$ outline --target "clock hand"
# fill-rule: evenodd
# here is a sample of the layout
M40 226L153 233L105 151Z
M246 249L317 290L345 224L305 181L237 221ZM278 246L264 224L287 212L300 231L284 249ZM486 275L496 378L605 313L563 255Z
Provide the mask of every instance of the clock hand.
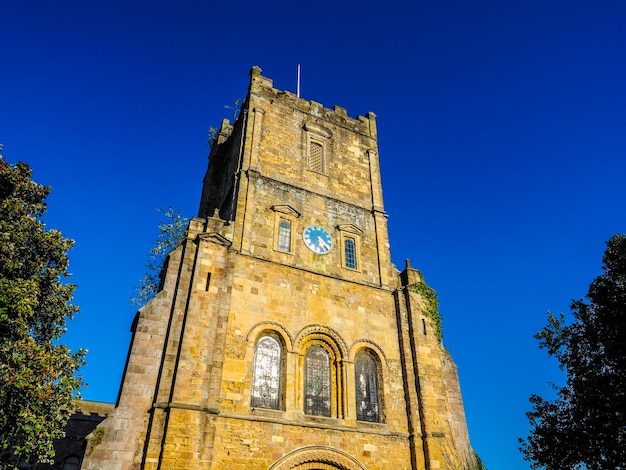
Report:
M318 236L317 238L319 245L328 250L330 249L328 245Z

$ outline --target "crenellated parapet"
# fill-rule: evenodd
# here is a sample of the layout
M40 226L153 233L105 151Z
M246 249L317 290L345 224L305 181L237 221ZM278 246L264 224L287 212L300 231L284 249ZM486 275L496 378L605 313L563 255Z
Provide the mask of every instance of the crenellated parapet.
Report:
M358 114L355 118L349 117L346 109L340 106L334 105L333 108L325 108L324 105L313 100L307 100L297 96L295 93L285 90L280 90L273 87L273 80L261 75L262 71L258 66L253 66L250 71L250 86L249 90L252 95L256 94L265 98L279 100L287 106L300 112L305 113L315 118L341 126L348 128L352 131L376 139L377 137L376 126L376 116L374 112L369 112L364 116Z

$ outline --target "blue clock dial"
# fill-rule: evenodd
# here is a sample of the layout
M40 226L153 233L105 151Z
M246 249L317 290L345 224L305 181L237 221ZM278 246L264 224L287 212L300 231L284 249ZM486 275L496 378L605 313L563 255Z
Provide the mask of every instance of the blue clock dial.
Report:
M329 232L319 225L312 225L305 228L303 232L303 239L305 244L309 249L318 254L326 254L330 252L333 246L333 240Z

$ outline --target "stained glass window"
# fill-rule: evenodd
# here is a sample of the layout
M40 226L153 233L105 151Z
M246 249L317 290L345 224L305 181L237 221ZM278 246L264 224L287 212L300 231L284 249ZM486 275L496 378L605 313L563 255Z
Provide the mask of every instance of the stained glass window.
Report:
M291 223L287 220L283 219L279 222L278 229L278 239L277 248L281 251L290 252L291 248Z
M257 343L254 360L254 366L252 382L252 393L251 406L262 408L279 409L280 405L281 354L282 350L280 343L276 339L271 336L262 336Z
M364 350L356 354L355 364L356 400L357 416L357 420L363 421L376 422L380 421L378 378L376 363L372 355Z
M305 383L304 412L309 415L326 416L331 416L331 394L330 371L330 359L327 351L322 347L318 345L313 345L307 351L305 357Z

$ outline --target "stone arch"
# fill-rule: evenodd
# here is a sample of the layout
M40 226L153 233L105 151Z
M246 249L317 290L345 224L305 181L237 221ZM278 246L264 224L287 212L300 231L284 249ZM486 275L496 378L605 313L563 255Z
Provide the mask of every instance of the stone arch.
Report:
M247 368L250 372L245 380L249 403L252 409L263 409L284 410L285 406L287 375L287 353L292 347L293 339L284 326L275 322L259 322L248 331L246 338L248 345L246 354ZM274 340L278 347L269 349L265 347ZM262 340L263 346L259 345Z
M307 326L300 331L294 341L294 348L301 353L305 350L308 344L315 339L326 342L333 350L338 360L345 360L348 356L348 349L341 335L331 328L323 325L316 324Z
M252 343L255 343L259 336L264 333L270 332L270 331L277 335L281 338L286 350L292 350L294 341L287 329L281 324L274 322L260 322L253 326L248 332L246 336L246 340Z
M357 352L363 349L368 349L377 355L380 361L382 366L387 367L387 358L383 350L379 347L377 343L367 339L361 339L354 342L351 347L349 353L349 360L354 361Z
M312 446L300 449L291 452L272 464L268 470L367 470L364 466L353 457L342 451L330 447L322 446Z
M294 343L294 351L299 355L298 364L301 375L297 385L298 389L298 407L306 414L336 418L344 418L347 411L345 362L348 351L345 343L339 334L327 326L315 324L303 328L298 334ZM319 346L328 356L328 368L308 368L308 353ZM324 385L317 390L324 390L328 392L316 393L316 381Z
M385 399L387 394L385 390L389 372L388 369L387 359L383 351L376 343L366 339L356 340L351 347L350 352L350 360L354 365L354 394L357 416L357 420L384 423L386 419ZM366 367L370 374L365 373L365 378L359 374L359 361L357 358L362 352L373 359L373 367ZM364 385L364 379L370 393L366 394L370 399L363 400L362 392ZM371 393L375 388L376 396ZM375 369L374 377L370 377ZM371 407L365 407L368 403Z

